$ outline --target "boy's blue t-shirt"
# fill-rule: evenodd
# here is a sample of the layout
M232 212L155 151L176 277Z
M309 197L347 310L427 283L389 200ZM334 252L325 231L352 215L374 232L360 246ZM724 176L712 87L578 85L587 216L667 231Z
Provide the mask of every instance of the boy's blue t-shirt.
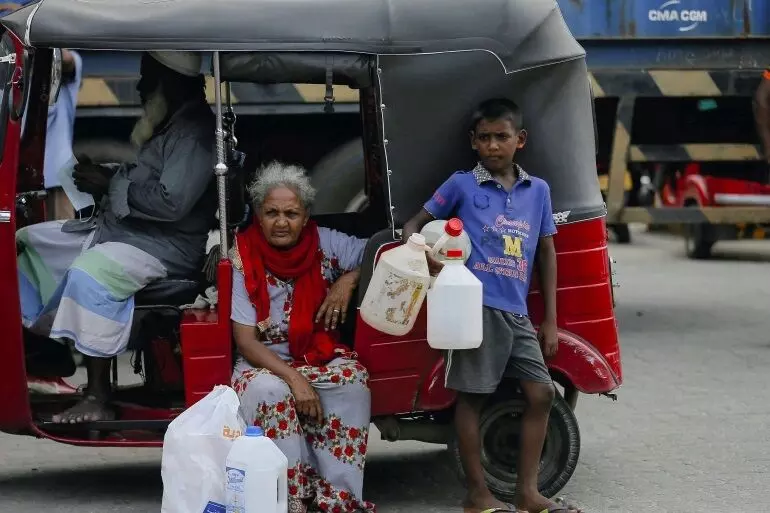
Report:
M530 175L518 166L518 179L510 192L506 191L482 165L478 164L472 171L457 171L440 186L431 199L423 207L436 219L460 218L471 241L472 251L466 265L483 282L483 300L485 306L520 315L527 315L527 300L533 263L539 238L554 235L557 231L553 218L549 187L545 181Z

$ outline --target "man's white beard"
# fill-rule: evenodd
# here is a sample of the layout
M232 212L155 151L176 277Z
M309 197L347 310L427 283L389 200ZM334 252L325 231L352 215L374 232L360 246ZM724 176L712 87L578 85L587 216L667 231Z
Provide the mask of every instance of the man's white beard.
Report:
M143 114L136 123L132 131L130 138L133 145L138 148L150 139L158 126L166 117L168 110L168 105L160 86L156 90L151 93L143 107Z

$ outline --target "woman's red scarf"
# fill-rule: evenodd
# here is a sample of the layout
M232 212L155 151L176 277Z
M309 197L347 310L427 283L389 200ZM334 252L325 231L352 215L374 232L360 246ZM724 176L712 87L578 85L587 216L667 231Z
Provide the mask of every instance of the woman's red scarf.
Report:
M327 284L322 274L318 231L316 223L310 220L304 228L295 246L287 250L277 249L269 244L259 225L255 223L236 235L236 244L243 267L246 288L250 299L256 309L258 317L258 326L266 328L270 325L270 301L268 291L266 271L281 279L294 279L295 283L289 322L288 340L291 355L295 360L316 366L326 364L340 354L349 352L348 348L340 344L338 332L324 331L323 321L315 324L314 317L327 295Z

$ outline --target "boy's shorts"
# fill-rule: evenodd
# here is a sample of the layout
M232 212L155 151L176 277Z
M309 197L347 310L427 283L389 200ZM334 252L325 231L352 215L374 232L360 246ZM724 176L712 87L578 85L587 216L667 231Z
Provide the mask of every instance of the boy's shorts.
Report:
M446 377L446 387L461 392L483 394L489 394L495 392L503 377L516 378L523 381L552 384L552 379L549 373L533 326L528 318L485 306L483 310L483 340L481 346L477 349L449 351L447 356Z

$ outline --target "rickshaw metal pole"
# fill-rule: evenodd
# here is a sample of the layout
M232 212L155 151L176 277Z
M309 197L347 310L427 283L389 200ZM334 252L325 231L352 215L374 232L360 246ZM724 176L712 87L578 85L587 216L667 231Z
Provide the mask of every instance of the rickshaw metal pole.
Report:
M217 181L219 216L220 244L220 252L221 258L228 259L227 221L226 202L226 177L228 172L228 168L225 159L224 135L222 113L221 77L220 66L220 56L219 52L213 52L213 64L215 91L216 134L217 162L215 166L215 173Z

